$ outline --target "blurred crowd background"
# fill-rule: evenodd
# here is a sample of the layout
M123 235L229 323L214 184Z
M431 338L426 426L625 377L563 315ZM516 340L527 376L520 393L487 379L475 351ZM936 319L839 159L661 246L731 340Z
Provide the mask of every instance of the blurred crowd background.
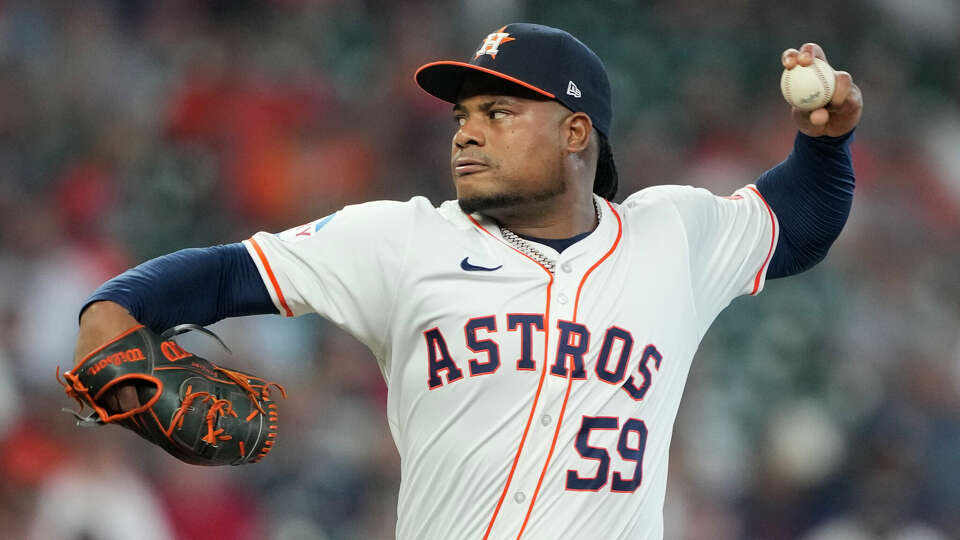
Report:
M214 326L238 354L228 362L286 383L280 442L266 461L250 467L210 469L183 465L118 427L81 429L60 408L74 406L54 379L55 366L71 367L78 308L100 282L143 260L182 248L240 241L258 230L281 231L359 201L424 194L436 203L454 197L447 162L453 124L449 107L418 90L411 77L417 65L440 58L466 59L485 35L512 20L562 26L593 48L606 62L616 99L612 144L620 169L620 200L640 188L663 183L693 184L727 195L788 155L795 131L778 88L780 51L812 40L823 45L833 66L850 71L865 94L866 112L853 145L858 187L849 223L825 262L801 276L768 282L762 296L736 300L711 328L696 358L675 430L665 514L667 539L960 539L960 4L951 0L863 0L797 4L754 0L591 3L566 0L409 1L255 0L90 1L4 0L0 8L0 537L48 539L316 539L391 538L395 521L399 462L385 422L385 387L374 359L362 346L319 318L260 317L226 321ZM217 359L213 343L187 338L188 348Z

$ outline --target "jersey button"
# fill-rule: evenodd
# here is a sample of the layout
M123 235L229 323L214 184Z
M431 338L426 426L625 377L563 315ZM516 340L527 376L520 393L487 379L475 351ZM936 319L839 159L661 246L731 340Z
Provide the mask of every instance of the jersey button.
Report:
M547 426L551 423L552 419L550 415L548 414L544 414L541 418L541 423L543 426Z
M520 491L515 494L514 498L517 503L522 503L524 502L526 497L524 492Z
M558 302L561 304L565 304L568 302L568 298L565 294L561 293L558 296Z
M570 264L566 263L565 263L561 266L561 270L565 273L570 273L572 272L572 268Z

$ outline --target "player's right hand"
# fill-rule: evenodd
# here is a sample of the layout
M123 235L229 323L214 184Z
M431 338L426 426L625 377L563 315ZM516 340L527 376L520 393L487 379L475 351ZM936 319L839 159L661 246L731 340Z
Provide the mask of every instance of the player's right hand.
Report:
M836 79L833 97L827 106L811 111L803 111L793 107L792 116L800 131L808 136L815 137L823 135L837 137L847 134L855 128L861 117L863 104L862 95L858 86L853 83L851 75L845 71L835 71ZM784 51L781 57L782 66L786 69L793 69L796 65L809 66L815 57L827 62L824 50L816 43L806 43L799 50L791 48Z

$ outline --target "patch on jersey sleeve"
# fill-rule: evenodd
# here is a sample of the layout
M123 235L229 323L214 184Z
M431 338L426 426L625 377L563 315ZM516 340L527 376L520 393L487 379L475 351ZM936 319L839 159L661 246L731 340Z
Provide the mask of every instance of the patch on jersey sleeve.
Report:
M284 231L275 235L280 239L287 242L296 242L310 238L328 224L337 214L335 211L334 213L319 219Z

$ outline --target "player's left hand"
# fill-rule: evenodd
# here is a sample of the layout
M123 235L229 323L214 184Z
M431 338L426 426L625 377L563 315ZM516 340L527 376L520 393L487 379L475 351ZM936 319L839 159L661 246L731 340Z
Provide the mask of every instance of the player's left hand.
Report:
M845 71L835 71L836 79L833 97L827 106L811 111L803 111L796 108L792 108L792 116L801 132L811 137L824 136L842 136L854 129L860 120L863 104L861 91L853 82L849 73ZM806 43L798 50L792 48L784 51L781 58L783 67L789 70L798 65L805 66L812 64L815 57L827 62L823 49L815 43Z

